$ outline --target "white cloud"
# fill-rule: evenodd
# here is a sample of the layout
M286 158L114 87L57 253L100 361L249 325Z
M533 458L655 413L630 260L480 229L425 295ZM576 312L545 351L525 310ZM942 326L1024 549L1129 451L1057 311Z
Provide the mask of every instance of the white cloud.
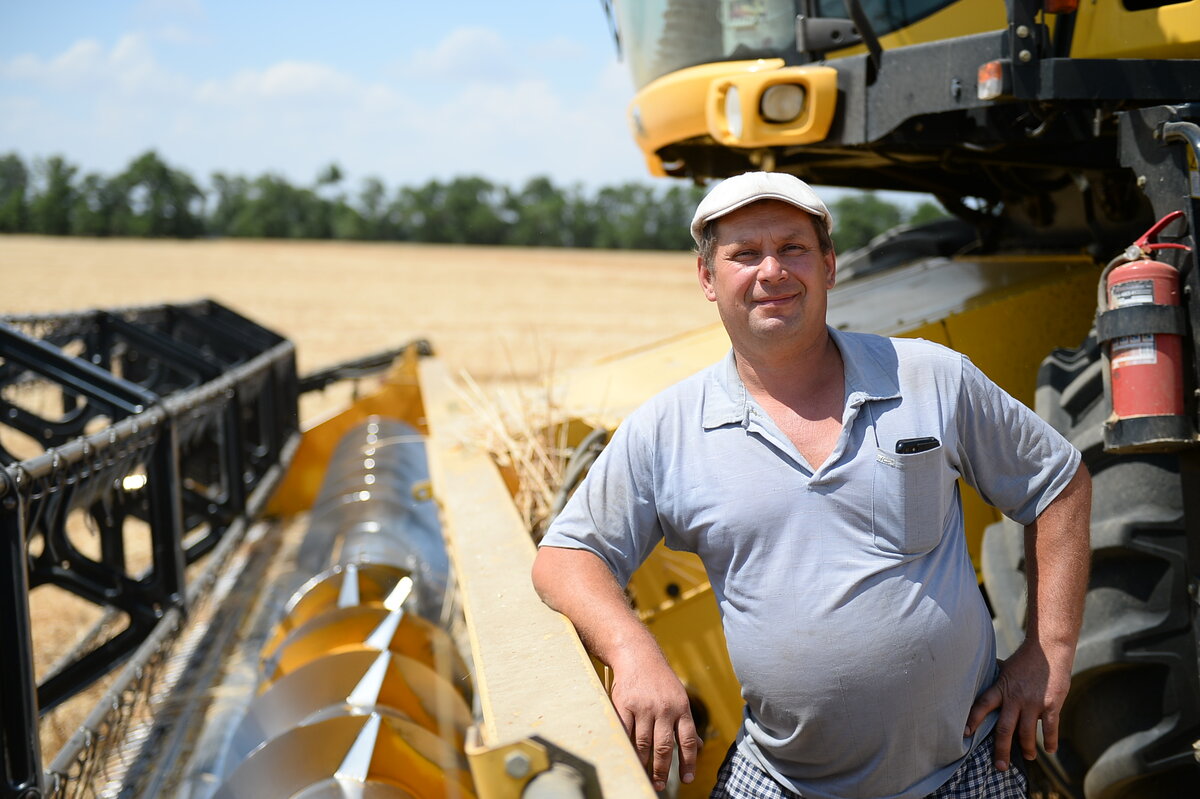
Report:
M29 82L33 84L60 90L86 83L95 76L105 57L100 43L93 39L80 39L55 58L47 61L28 54L18 55L0 67L0 77Z
M0 108L14 111L20 119L0 121L0 130L27 156L61 152L88 171L117 172L149 147L203 182L216 170L253 176L268 171L281 172L294 182L307 184L331 160L341 164L354 185L365 175L378 175L389 187L476 173L512 185L536 174L548 174L559 183L579 181L597 185L642 177L641 161L624 124L624 107L632 93L623 70L615 63L578 85L568 85L552 67L570 54L570 42L563 38L540 41L519 58L514 44L483 28L458 28L402 66L408 77L364 78L315 60L288 60L200 80L169 71L155 58L155 37L129 33L109 49L93 40L80 40L50 61L22 55L0 64Z
M432 48L418 49L402 68L403 74L426 79L469 82L505 80L518 74L518 59L511 45L496 32L489 29L477 27L463 27L452 30Z
M183 86L180 78L164 71L157 62L146 38L139 34L126 34L107 53L99 42L89 38L78 40L58 56L46 61L27 54L17 56L0 66L0 77L29 83L32 88L65 95L85 93L97 101L105 92L115 91L147 98L180 91Z
M227 104L244 104L265 101L300 102L317 98L343 97L350 102L364 90L352 77L322 64L310 62L284 61L262 70L244 70L227 79L207 81L196 89L195 98L202 102L215 102Z

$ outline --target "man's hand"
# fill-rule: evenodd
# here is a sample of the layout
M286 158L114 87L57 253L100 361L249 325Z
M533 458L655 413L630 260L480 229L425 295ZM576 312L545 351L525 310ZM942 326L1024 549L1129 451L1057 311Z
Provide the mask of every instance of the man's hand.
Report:
M1035 759L1037 752L1037 724L1041 719L1044 747L1048 753L1057 751L1059 715L1070 684L1070 674L1074 647L1048 656L1037 643L1026 640L1009 659L1003 662L997 681L978 697L971 709L964 736L972 735L986 716L999 708L999 716L994 732L996 769L1003 771L1009 768L1014 737L1025 759Z
M649 630L640 622L608 567L592 552L543 546L538 553L533 570L533 584L545 603L569 618L589 652L613 669L614 681L610 699L657 791L665 789L675 746L680 746L680 777L685 784L693 781L700 742L690 711L686 690L670 667Z
M700 742L690 710L687 692L655 646L654 650L621 658L621 663L613 664L614 679L611 697L614 706L643 764L647 769L656 790L661 791L665 788L676 744L680 750L680 778L687 783L692 782Z

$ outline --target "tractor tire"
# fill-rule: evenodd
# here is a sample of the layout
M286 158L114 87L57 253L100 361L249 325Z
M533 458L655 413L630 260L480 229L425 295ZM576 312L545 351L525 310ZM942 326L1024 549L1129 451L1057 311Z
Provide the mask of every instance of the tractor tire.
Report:
M1092 335L1076 350L1056 350L1041 365L1035 404L1037 412L1080 449L1093 480L1091 532L1092 568L1071 688L1061 713L1059 749L1053 756L1042 751L1030 772L1034 783L1046 783L1057 793L1077 799L1158 799L1164 797L1200 797L1200 771L1192 747L1200 737L1200 683L1195 603L1188 591L1187 543L1178 457L1164 454L1112 455L1103 452L1102 426L1108 411L1104 398L1099 345ZM1000 657L1006 657L1022 641L1025 610L1023 537L1021 527L1006 519L985 530L982 565L986 592L993 608Z

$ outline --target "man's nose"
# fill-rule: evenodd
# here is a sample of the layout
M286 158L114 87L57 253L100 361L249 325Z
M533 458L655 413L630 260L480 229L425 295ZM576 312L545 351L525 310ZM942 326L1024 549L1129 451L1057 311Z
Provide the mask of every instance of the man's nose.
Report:
M786 275L786 271L778 256L771 254L767 254L761 259L759 272L761 280L768 281L773 281L781 279Z

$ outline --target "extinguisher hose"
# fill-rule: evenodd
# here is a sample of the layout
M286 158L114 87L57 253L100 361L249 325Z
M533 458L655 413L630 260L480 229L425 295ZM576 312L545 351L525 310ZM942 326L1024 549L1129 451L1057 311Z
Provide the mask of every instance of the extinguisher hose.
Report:
M1105 266L1100 275L1097 286L1097 313L1102 313L1108 310L1107 293L1107 278L1111 271L1118 266L1131 261L1126 252L1123 252L1114 258Z

